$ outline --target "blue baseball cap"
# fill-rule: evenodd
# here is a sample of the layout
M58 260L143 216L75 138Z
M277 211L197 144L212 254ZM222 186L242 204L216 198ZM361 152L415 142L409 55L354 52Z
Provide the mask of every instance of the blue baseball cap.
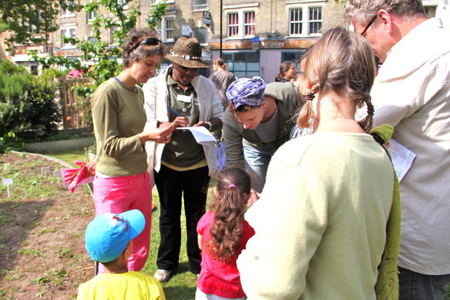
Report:
M140 234L143 230L145 226L145 218L141 211L135 209L118 214L108 213L97 215L88 225L85 234L85 247L89 255L93 260L104 263L112 261L124 252L129 242Z

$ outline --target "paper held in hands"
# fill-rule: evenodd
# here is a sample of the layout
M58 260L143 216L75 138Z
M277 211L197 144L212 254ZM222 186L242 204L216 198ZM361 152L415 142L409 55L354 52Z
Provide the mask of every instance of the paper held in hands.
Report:
M388 144L387 148L391 154L392 162L398 178L399 182L401 181L411 167L414 160L416 156L416 154L395 140L391 139Z
M199 127L177 127L176 130L190 130L193 135L197 143L202 144L213 142L216 142L216 140L209 130L202 126L197 126Z

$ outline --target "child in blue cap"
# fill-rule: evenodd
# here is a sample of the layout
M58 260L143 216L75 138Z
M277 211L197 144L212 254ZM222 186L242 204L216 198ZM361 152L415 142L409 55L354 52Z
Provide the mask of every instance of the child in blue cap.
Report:
M142 232L145 226L145 216L138 210L134 209L120 214L107 213L98 215L88 224L85 234L85 246L89 255L94 261L103 263L105 269L105 273L96 275L95 277L79 286L77 300L110 299L128 299L165 300L165 296L159 281L154 278L142 273L135 271L128 271L127 263L128 259L132 252L133 243L132 240Z

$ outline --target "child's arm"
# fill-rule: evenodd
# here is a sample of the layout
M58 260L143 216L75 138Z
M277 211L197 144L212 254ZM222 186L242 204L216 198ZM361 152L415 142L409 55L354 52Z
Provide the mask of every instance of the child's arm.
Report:
M198 234L198 245L200 250L202 250L202 235Z

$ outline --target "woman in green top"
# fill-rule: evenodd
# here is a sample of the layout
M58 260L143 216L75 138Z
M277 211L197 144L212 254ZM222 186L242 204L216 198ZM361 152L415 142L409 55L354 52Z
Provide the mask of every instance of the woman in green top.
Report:
M120 213L133 209L139 209L146 218L146 225L144 230L134 241L133 253L128 261L128 269L138 271L142 269L147 259L150 239L151 215L151 180L147 171L146 155L144 145L148 141L155 141L159 143L169 143L174 126L170 125L162 128L154 128L150 130L144 130L146 122L146 115L143 107L144 101L144 95L137 83L144 83L155 74L157 67L164 52L164 47L152 30L131 30L123 46L123 60L124 68L118 76L110 79L99 86L92 98L92 108L94 128L97 147L96 174L94 180L94 198L96 214L109 213ZM103 265L98 272L103 273Z
M399 230L394 235L387 234L387 226L391 211L397 207L393 202L394 195L398 199L398 190L394 188L395 177L393 168L387 153L368 132L371 128L373 109L369 93L376 74L375 59L370 46L361 35L340 28L335 28L328 31L311 47L305 60L304 77L307 87L313 94L303 107L299 119L301 127L308 127L313 119L313 134L288 141L277 150L270 163L266 183L261 198L246 212L246 219L255 230L255 234L249 241L237 261L243 288L249 299L334 299L395 299L397 284L396 260L398 252L385 251L386 240L399 240ZM364 104L368 107L368 117L359 123L355 119L356 108ZM389 274L378 268L385 262L385 257L389 257L392 268Z

